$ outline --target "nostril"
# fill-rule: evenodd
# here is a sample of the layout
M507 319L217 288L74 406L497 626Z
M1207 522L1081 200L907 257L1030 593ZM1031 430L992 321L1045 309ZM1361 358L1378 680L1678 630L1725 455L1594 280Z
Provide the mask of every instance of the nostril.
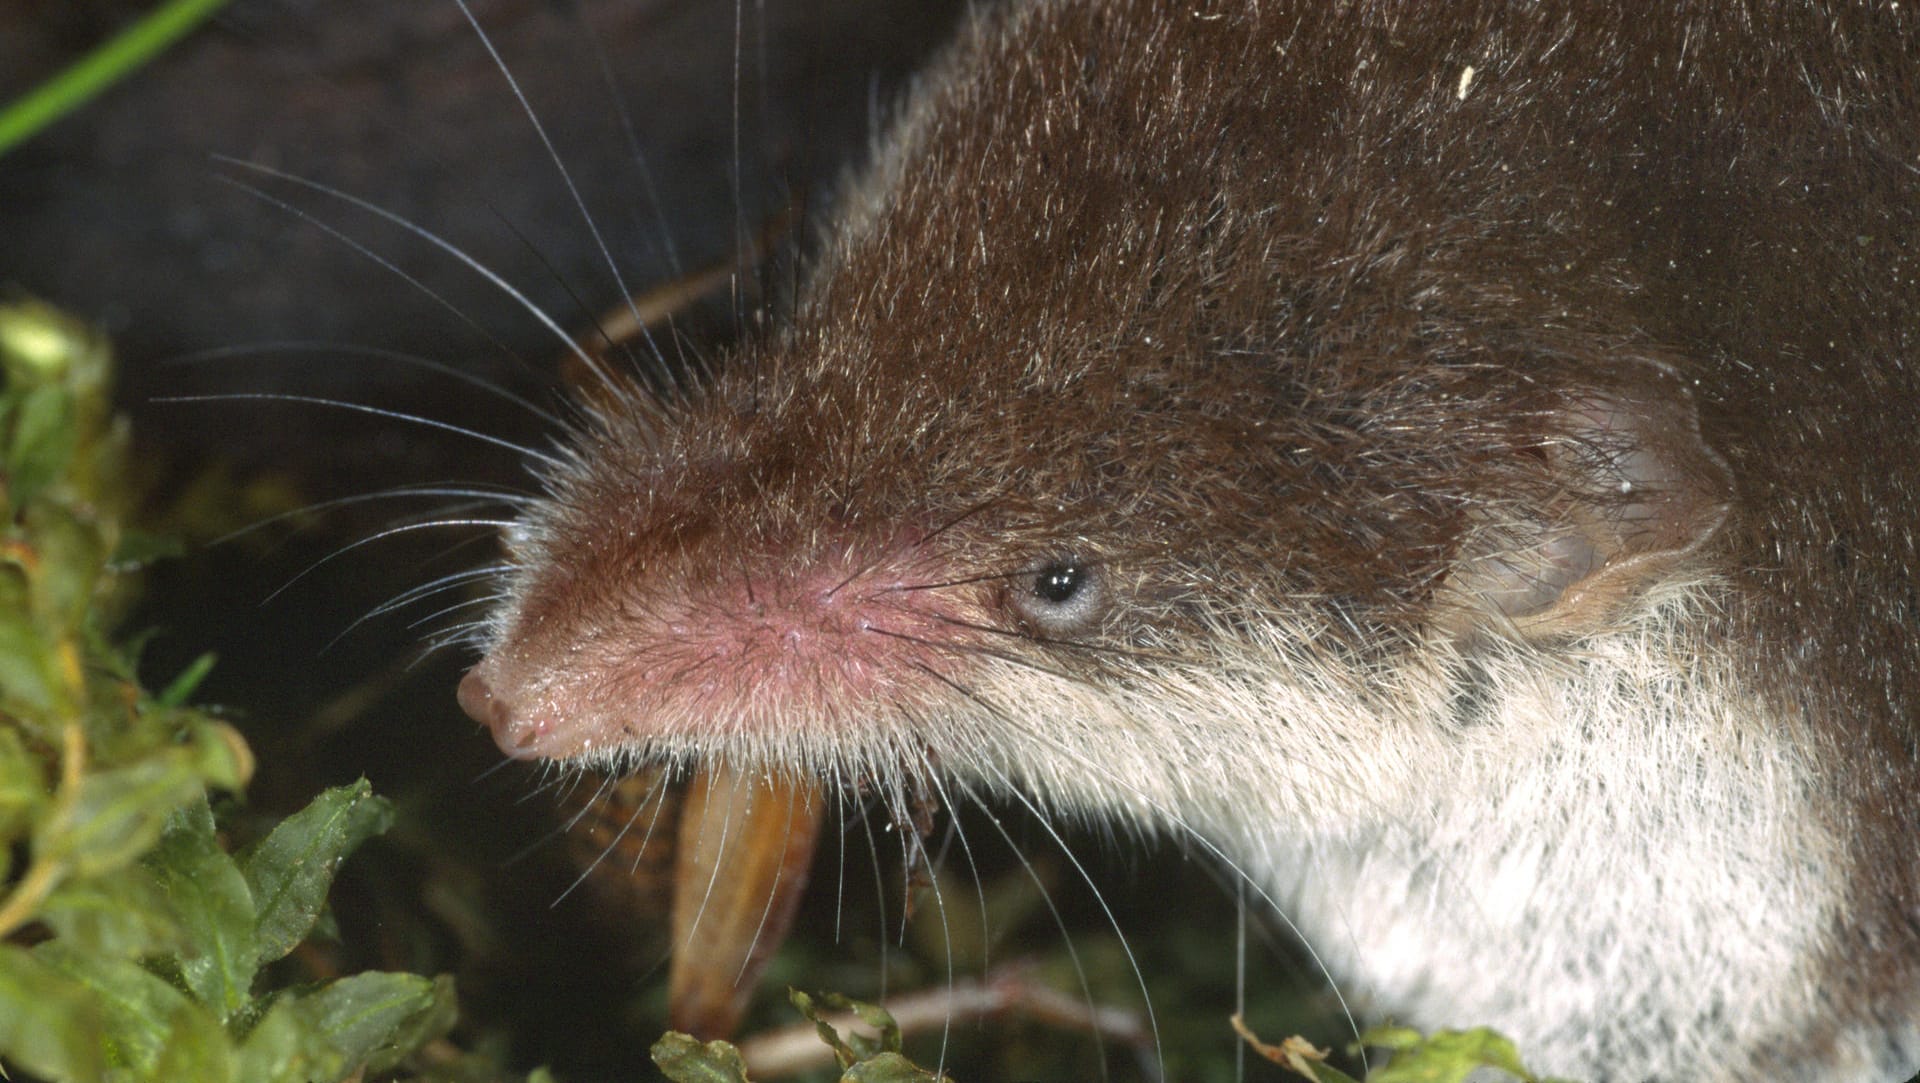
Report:
M477 722L489 729L497 746L508 756L517 759L533 759L552 752L541 741L551 727L540 720L540 715L516 710L511 697L500 697L495 694L492 686L477 667L461 679L456 697L464 712Z

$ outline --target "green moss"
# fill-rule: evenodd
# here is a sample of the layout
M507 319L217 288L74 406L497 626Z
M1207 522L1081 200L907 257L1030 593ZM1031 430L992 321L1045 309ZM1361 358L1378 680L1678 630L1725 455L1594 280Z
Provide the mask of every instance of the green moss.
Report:
M443 1049L429 1068L420 1054L453 1026L451 981L401 973L359 973L313 985L274 987L265 968L295 949L319 924L336 868L364 839L387 829L392 812L364 781L328 791L239 854L229 852L208 793L239 793L253 772L253 756L237 731L187 703L212 659L197 660L155 697L136 682L133 652L112 637L140 564L123 526L126 429L109 409L110 351L100 337L43 305L0 304L0 505L0 913L0 1064L52 1081L190 1080L261 1083L348 1079L395 1072L407 1078L472 1078L472 1063Z

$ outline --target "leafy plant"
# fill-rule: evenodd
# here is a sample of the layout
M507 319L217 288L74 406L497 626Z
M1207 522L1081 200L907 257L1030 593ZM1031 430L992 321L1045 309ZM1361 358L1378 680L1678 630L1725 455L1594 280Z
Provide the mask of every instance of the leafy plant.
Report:
M1469 1079L1489 1078L1486 1071L1494 1070L1522 1083L1567 1083L1533 1073L1524 1066L1513 1043L1491 1029L1445 1030L1424 1034L1407 1027L1381 1026L1363 1032L1354 1046L1387 1050L1390 1057L1367 1073L1364 1083L1464 1083ZM1362 1083L1325 1063L1327 1052L1298 1037L1290 1037L1275 1045L1259 1040L1236 1015L1231 1024L1254 1052L1302 1077L1318 1083Z
M274 987L267 966L296 949L322 918L327 890L342 859L391 822L391 809L363 782L328 791L245 850L229 853L207 795L243 791L254 765L246 743L230 726L186 704L212 660L197 661L157 696L139 687L132 651L109 638L140 563L163 547L123 527L121 480L127 433L108 405L110 357L104 340L42 305L0 304L0 503L0 840L0 1064L57 1081L228 1080L262 1083L359 1078L397 1066L452 1027L455 1006L450 981L400 973L362 973L310 986Z
M842 1073L839 1083L952 1083L947 1077L918 1067L903 1054L900 1029L890 1014L879 1006L827 992L817 999L797 990L789 990L790 1001L803 1016L814 1024L821 1041L831 1050ZM734 1046L720 1041L703 1043L686 1034L671 1031L652 1047L652 1058L673 1083L750 1083L744 1058ZM844 1038L823 1015L823 1010L848 1011L876 1032L874 1039L850 1032Z

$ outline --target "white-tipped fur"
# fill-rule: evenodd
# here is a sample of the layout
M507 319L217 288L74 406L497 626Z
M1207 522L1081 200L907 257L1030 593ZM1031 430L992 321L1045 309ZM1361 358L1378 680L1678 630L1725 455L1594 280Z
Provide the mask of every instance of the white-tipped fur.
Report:
M1146 831L1196 834L1219 847L1315 946L1358 1007L1396 1011L1422 1026L1468 1025L1497 1018L1546 1071L1617 1078L1696 1078L1727 1049L1758 1047L1817 997L1810 961L1839 905L1844 850L1810 811L1808 789L1816 775L1800 749L1768 736L1790 728L1758 719L1764 707L1739 691L1727 652L1685 634L1711 599L1711 583L1667 589L1614 630L1587 638L1547 666L1527 645L1481 645L1471 660L1446 642L1395 687L1355 694L1368 678L1303 655L1304 630L1275 627L1258 657L1117 694L1017 666L998 667L972 687L981 715L944 717L918 735L985 789L1013 783L1059 815L1118 814ZM1864 1040L1851 1070L1870 1079L1880 1053ZM1657 1021L1653 1011L1690 1002L1698 1012ZM1756 1066L1722 1063L1723 1079L1749 1078ZM1475 697L1471 719L1457 709L1463 693ZM991 760L970 768L961 752Z

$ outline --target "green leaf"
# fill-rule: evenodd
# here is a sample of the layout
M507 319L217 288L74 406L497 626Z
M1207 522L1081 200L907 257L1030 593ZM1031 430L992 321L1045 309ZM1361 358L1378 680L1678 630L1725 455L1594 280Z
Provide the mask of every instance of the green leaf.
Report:
M789 989L789 1000L804 1017L814 1023L821 1040L833 1050L840 1067L844 1070L883 1053L899 1053L902 1047L902 1037L897 1023L885 1009L875 1004L854 1000L837 993L823 993L816 999L796 989ZM875 1039L850 1031L844 1038L823 1016L824 1011L848 1011L878 1032Z
M242 1043L234 1076L248 1083L310 1083L387 1070L452 1028L455 1015L452 978L428 979L411 974L357 974L301 995L277 995ZM500 1079L496 1069L479 1077Z
M1414 1028L1400 1025L1384 1024L1371 1027L1359 1035L1359 1039L1352 1047L1381 1048L1396 1052L1414 1049L1426 1041L1426 1035Z
M39 762L28 753L16 729L0 727L0 839L12 839L30 822L49 799L49 788Z
M71 460L78 436L78 428L74 421L71 397L66 387L53 382L33 388L20 397L14 417L10 443L6 450L10 474L9 483L18 506L28 505L63 472Z
M166 534L156 534L129 527L121 532L111 562L116 570L136 570L163 560L180 557L187 552L187 547L179 538Z
M369 1071L385 1071L452 1031L459 1019L459 1005L453 976L441 975L432 979L431 1003L424 1010L395 1030L394 1035L385 1048L369 1058L366 1065Z
M225 1022L247 1004L250 986L260 960L254 944L255 907L247 882L232 858L218 847L211 811L203 800L178 811L169 821L164 835L147 864L164 890L186 936L186 945L178 959L180 974L192 992Z
M230 1078L229 1041L223 1029L202 1006L193 1002L179 989L131 961L84 951L56 941L37 946L33 953L50 966L86 987L100 1006L105 1041L115 1063L132 1069L139 1079L209 1081ZM172 1075L161 1071L163 1063L176 1066Z
M314 1034L339 1054L343 1072L365 1068L376 1071L392 1065L433 1035L427 1030L448 1020L443 1012L452 987L423 976L405 973L368 972L338 979L315 991L294 998L294 1010Z
M105 1065L100 1008L86 988L27 951L13 946L0 946L0 1060L59 1083L92 1083L103 1076Z
M1361 1035L1361 1044L1394 1050L1392 1061L1368 1074L1368 1083L1460 1083L1482 1068L1495 1068L1528 1083L1538 1079L1523 1066L1513 1043L1486 1027L1463 1031L1438 1031L1424 1037L1406 1027L1376 1027Z
M164 750L139 763L89 774L81 784L77 800L44 823L35 844L36 855L66 863L81 876L104 874L133 862L155 845L173 812L202 794L202 784L187 755L178 750Z
M834 1052L837 1063L843 1070L856 1063L859 1053L844 1042L836 1029L822 1018L820 1008L815 1005L814 998L799 990L789 988L789 1001L802 1016L813 1023L822 1042Z
M150 1077L153 1083L172 1083L189 1080L199 1083L253 1083L249 1078L237 1072L237 1058L230 1036L202 1005L185 1002L169 1021L169 1039Z
M244 738L232 727L194 711L175 709L181 720L182 748L191 759L194 769L206 786L234 792L244 790L255 768L253 755Z
M391 804L372 795L370 784L365 780L324 792L305 809L283 820L267 837L240 858L240 866L252 892L257 912L257 945L262 963L281 958L306 938L321 911L339 863L370 836L385 831L392 821Z
M174 678L156 698L159 704L166 707L178 707L185 704L216 664L217 656L211 651L199 656Z
M21 721L43 739L53 739L58 727L49 727L44 718L62 706L63 685L54 667L54 648L33 619L24 576L17 567L0 564L0 709L21 716Z
M946 1078L931 1071L918 1067L899 1052L884 1052L856 1064L845 1072L841 1077L840 1083L942 1083Z
M59 942L73 948L127 959L179 949L181 937L171 905L150 870L135 865L102 876L65 881L46 897L38 912L39 919L55 932Z
M100 524L67 507L44 501L26 509L25 522L40 559L30 578L33 605L44 630L66 635L74 634L84 625L89 605L95 600L104 572L107 554Z
M672 1083L749 1083L743 1058L735 1047L723 1041L702 1043L688 1034L670 1031L650 1048L651 1058Z
M344 1072L343 1059L338 1052L315 1039L302 1024L297 1008L290 998L277 998L247 1034L238 1051L235 1078L250 1083L307 1083L311 1080L336 1078Z

